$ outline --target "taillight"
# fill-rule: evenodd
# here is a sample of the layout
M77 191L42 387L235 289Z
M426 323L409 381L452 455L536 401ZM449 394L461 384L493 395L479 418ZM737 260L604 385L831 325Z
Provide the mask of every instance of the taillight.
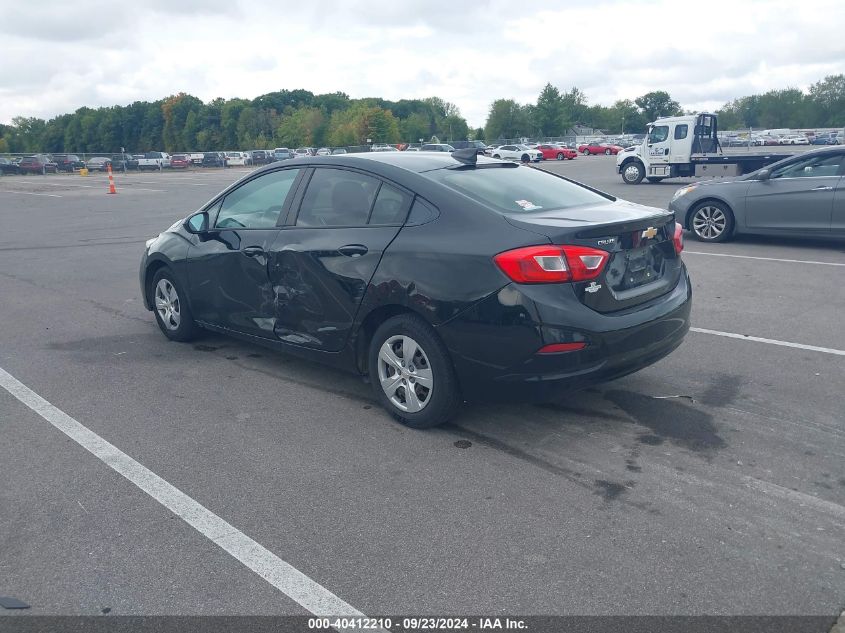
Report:
M681 224L676 222L675 227L673 238L673 243L676 254L679 255L683 250L684 246L683 233L683 229Z
M586 346L586 342L572 342L570 343L557 343L546 345L538 350L536 354L555 354L583 350Z
M568 245L564 246L530 246L500 253L494 257L494 261L509 278L518 283L557 283L589 280L598 277L609 257L609 253L603 250L581 246Z

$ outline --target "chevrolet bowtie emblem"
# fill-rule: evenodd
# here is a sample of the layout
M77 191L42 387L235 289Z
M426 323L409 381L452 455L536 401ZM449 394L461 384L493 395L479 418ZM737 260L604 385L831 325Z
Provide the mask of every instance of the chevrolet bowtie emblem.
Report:
M657 229L653 227L648 227L647 229L642 231L641 236L641 238L645 239L649 239L654 237L657 233Z

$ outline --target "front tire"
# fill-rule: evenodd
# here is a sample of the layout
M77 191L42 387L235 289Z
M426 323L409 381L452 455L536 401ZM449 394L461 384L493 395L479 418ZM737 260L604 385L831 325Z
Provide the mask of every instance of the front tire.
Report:
M495 159L501 159L501 156L498 154L494 154L493 157Z
M198 328L193 319L190 307L185 299L185 294L181 286L170 268L165 267L158 270L153 278L151 290L151 301L156 320L162 332L168 339L183 342L193 340L198 334Z
M643 179L645 175L644 166L638 160L634 160L623 164L621 174L624 184L634 185L639 184Z
M564 154L562 153L557 153L556 156L556 160L560 161L564 160Z
M612 151L610 149L606 149L604 152L604 154L608 156L612 154Z
M723 242L731 239L735 222L731 209L723 203L715 201L704 201L694 206L690 213L688 225L696 239L703 242Z
M589 150L586 149L582 151L582 154L585 156L591 155L590 154Z
M529 155L527 154L523 154L521 157L521 162L523 163L527 163L531 162L531 159Z
M420 429L430 428L445 423L457 413L461 403L460 391L456 375L447 349L433 329L421 318L412 314L401 314L384 321L375 332L370 343L368 364L370 380L376 397L382 406L401 423L411 428Z

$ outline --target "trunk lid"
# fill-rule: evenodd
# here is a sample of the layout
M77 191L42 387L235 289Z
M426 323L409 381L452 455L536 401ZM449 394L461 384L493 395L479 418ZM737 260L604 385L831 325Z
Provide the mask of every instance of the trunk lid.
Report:
M638 205L622 201L617 201L521 215L506 215L507 220L516 227L542 235L556 245L580 245L607 251L610 257L598 278L588 282L572 282L576 295L586 306L603 313L628 309L652 300L670 291L677 283L682 270L680 256L675 253L673 238L675 226L674 215L666 210Z

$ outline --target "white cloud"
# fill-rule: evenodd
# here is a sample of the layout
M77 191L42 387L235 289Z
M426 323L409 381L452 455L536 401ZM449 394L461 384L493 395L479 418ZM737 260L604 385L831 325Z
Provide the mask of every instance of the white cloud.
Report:
M501 97L533 102L547 80L562 88L579 86L592 102L608 104L619 98L634 98L650 90L665 89L688 109L714 108L735 97L776 88L805 87L828 74L845 72L845 43L840 26L845 23L845 4L838 0L806 1L797 12L794 3L783 0L714 1L703 5L659 0L515 4L510 0L462 2L455 0L312 0L307 3L258 3L245 0L148 0L142 4L88 3L82 12L73 4L15 4L3 9L0 33L5 45L0 72L0 122L17 115L48 117L80 108L154 100L183 90L207 101L216 97L253 97L273 90L303 88L317 93L343 91L353 97L376 96L395 99L436 95L457 104L473 126L483 125L490 102Z

